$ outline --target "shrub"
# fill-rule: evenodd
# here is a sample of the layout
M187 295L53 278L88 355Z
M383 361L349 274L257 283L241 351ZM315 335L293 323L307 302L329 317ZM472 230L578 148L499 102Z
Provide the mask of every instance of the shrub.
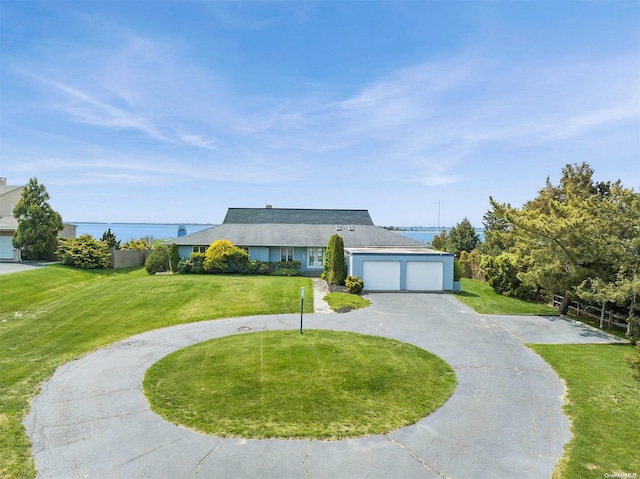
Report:
M178 262L177 266L176 271L179 274L188 274L192 273L192 263L190 259L182 259Z
M273 263L269 262L262 262L258 264L257 273L260 274L265 275L269 275L273 272L274 268L273 267Z
M205 272L204 267L205 256L206 257L205 253L193 252L190 256L189 260L191 264L191 273L200 274Z
M168 255L169 265L172 272L176 273L178 268L178 264L181 258L179 253L178 246L174 243L172 243L169 248Z
M297 269L291 268L279 268L271 273L272 276L300 276L301 272Z
M158 245L150 254L145 262L145 268L148 274L155 274L161 272L169 271L170 268L169 263L169 248L164 245Z
M364 284L363 280L356 276L348 275L345 280L345 284L348 293L353 294L359 294L363 290Z
M120 249L129 250L146 250L150 249L150 244L143 238L136 240L130 240L126 242L122 245Z
M64 264L78 268L85 269L108 268L110 264L110 252L107 243L95 240L91 235L86 234L76 238L60 238L57 253L59 260Z
M242 249L235 246L228 240L222 239L216 241L209 246L205 255L204 268L206 272L221 273L238 273L246 270L248 262L248 253Z
M462 261L455 259L454 260L454 281L460 281L462 277L465 277L466 269L465 265Z

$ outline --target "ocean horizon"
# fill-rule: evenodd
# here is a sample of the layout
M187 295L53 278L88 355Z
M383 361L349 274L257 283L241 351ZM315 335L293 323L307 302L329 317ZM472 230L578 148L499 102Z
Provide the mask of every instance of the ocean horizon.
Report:
M216 226L216 224L201 223L126 223L90 222L73 222L66 222L76 226L76 237L86 234L88 234L99 240L105 232L109 230L115 235L117 240L123 243L132 240L136 240L144 237L152 242L158 240L170 240L178 237L178 228L183 225L186 229L187 234L195 233L211 227Z
M142 238L146 238L152 242L158 240L170 240L178 237L178 228L183 225L189 235L218 225L211 223L121 223L97 222L68 222L68 224L76 225L76 237L87 233L97 239L101 238L104 233L110 229L118 241L125 242ZM434 237L438 235L442 230L450 231L452 227L393 226L393 231L404 236L426 243L431 243ZM484 241L484 230L476 227L476 232Z

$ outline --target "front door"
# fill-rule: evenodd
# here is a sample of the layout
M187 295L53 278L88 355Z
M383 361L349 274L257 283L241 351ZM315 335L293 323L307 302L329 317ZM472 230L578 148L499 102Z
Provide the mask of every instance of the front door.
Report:
M324 248L308 248L308 266L307 264L308 269L322 269L324 264Z

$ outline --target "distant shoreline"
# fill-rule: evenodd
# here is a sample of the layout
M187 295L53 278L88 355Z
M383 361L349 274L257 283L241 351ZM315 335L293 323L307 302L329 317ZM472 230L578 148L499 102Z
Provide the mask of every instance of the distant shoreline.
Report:
M102 222L80 221L65 221L66 224L77 225L85 225L89 224L98 225L151 225L174 226L184 225L203 226L217 226L217 224L211 223L167 223L145 222Z

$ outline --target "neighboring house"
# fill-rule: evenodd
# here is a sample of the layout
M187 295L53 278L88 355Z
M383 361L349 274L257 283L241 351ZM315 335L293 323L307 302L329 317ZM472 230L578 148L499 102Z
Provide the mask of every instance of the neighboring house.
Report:
M20 250L13 247L12 239L18 227L18 221L13 215L14 208L21 198L23 186L8 186L6 178L0 177L0 261L21 261ZM66 237L76 237L76 225L64 224L64 228L59 234L59 236Z
M12 239L18 226L17 220L13 215L13 209L20 199L22 194L23 186L8 186L6 178L0 177L0 261L20 261L20 250L13 248Z
M338 234L343 238L347 257L348 274L357 275L365 281L365 290L387 290L440 291L453 289L453 255L434 251L423 243L374 225L367 210L271 208L268 204L267 208L229 208L222 224L199 232L177 238L173 241L178 245L181 258L188 258L192 252L205 252L212 242L225 238L235 245L248 251L250 259L262 261L300 261L302 273L319 275L323 268L326 246L331 235Z

